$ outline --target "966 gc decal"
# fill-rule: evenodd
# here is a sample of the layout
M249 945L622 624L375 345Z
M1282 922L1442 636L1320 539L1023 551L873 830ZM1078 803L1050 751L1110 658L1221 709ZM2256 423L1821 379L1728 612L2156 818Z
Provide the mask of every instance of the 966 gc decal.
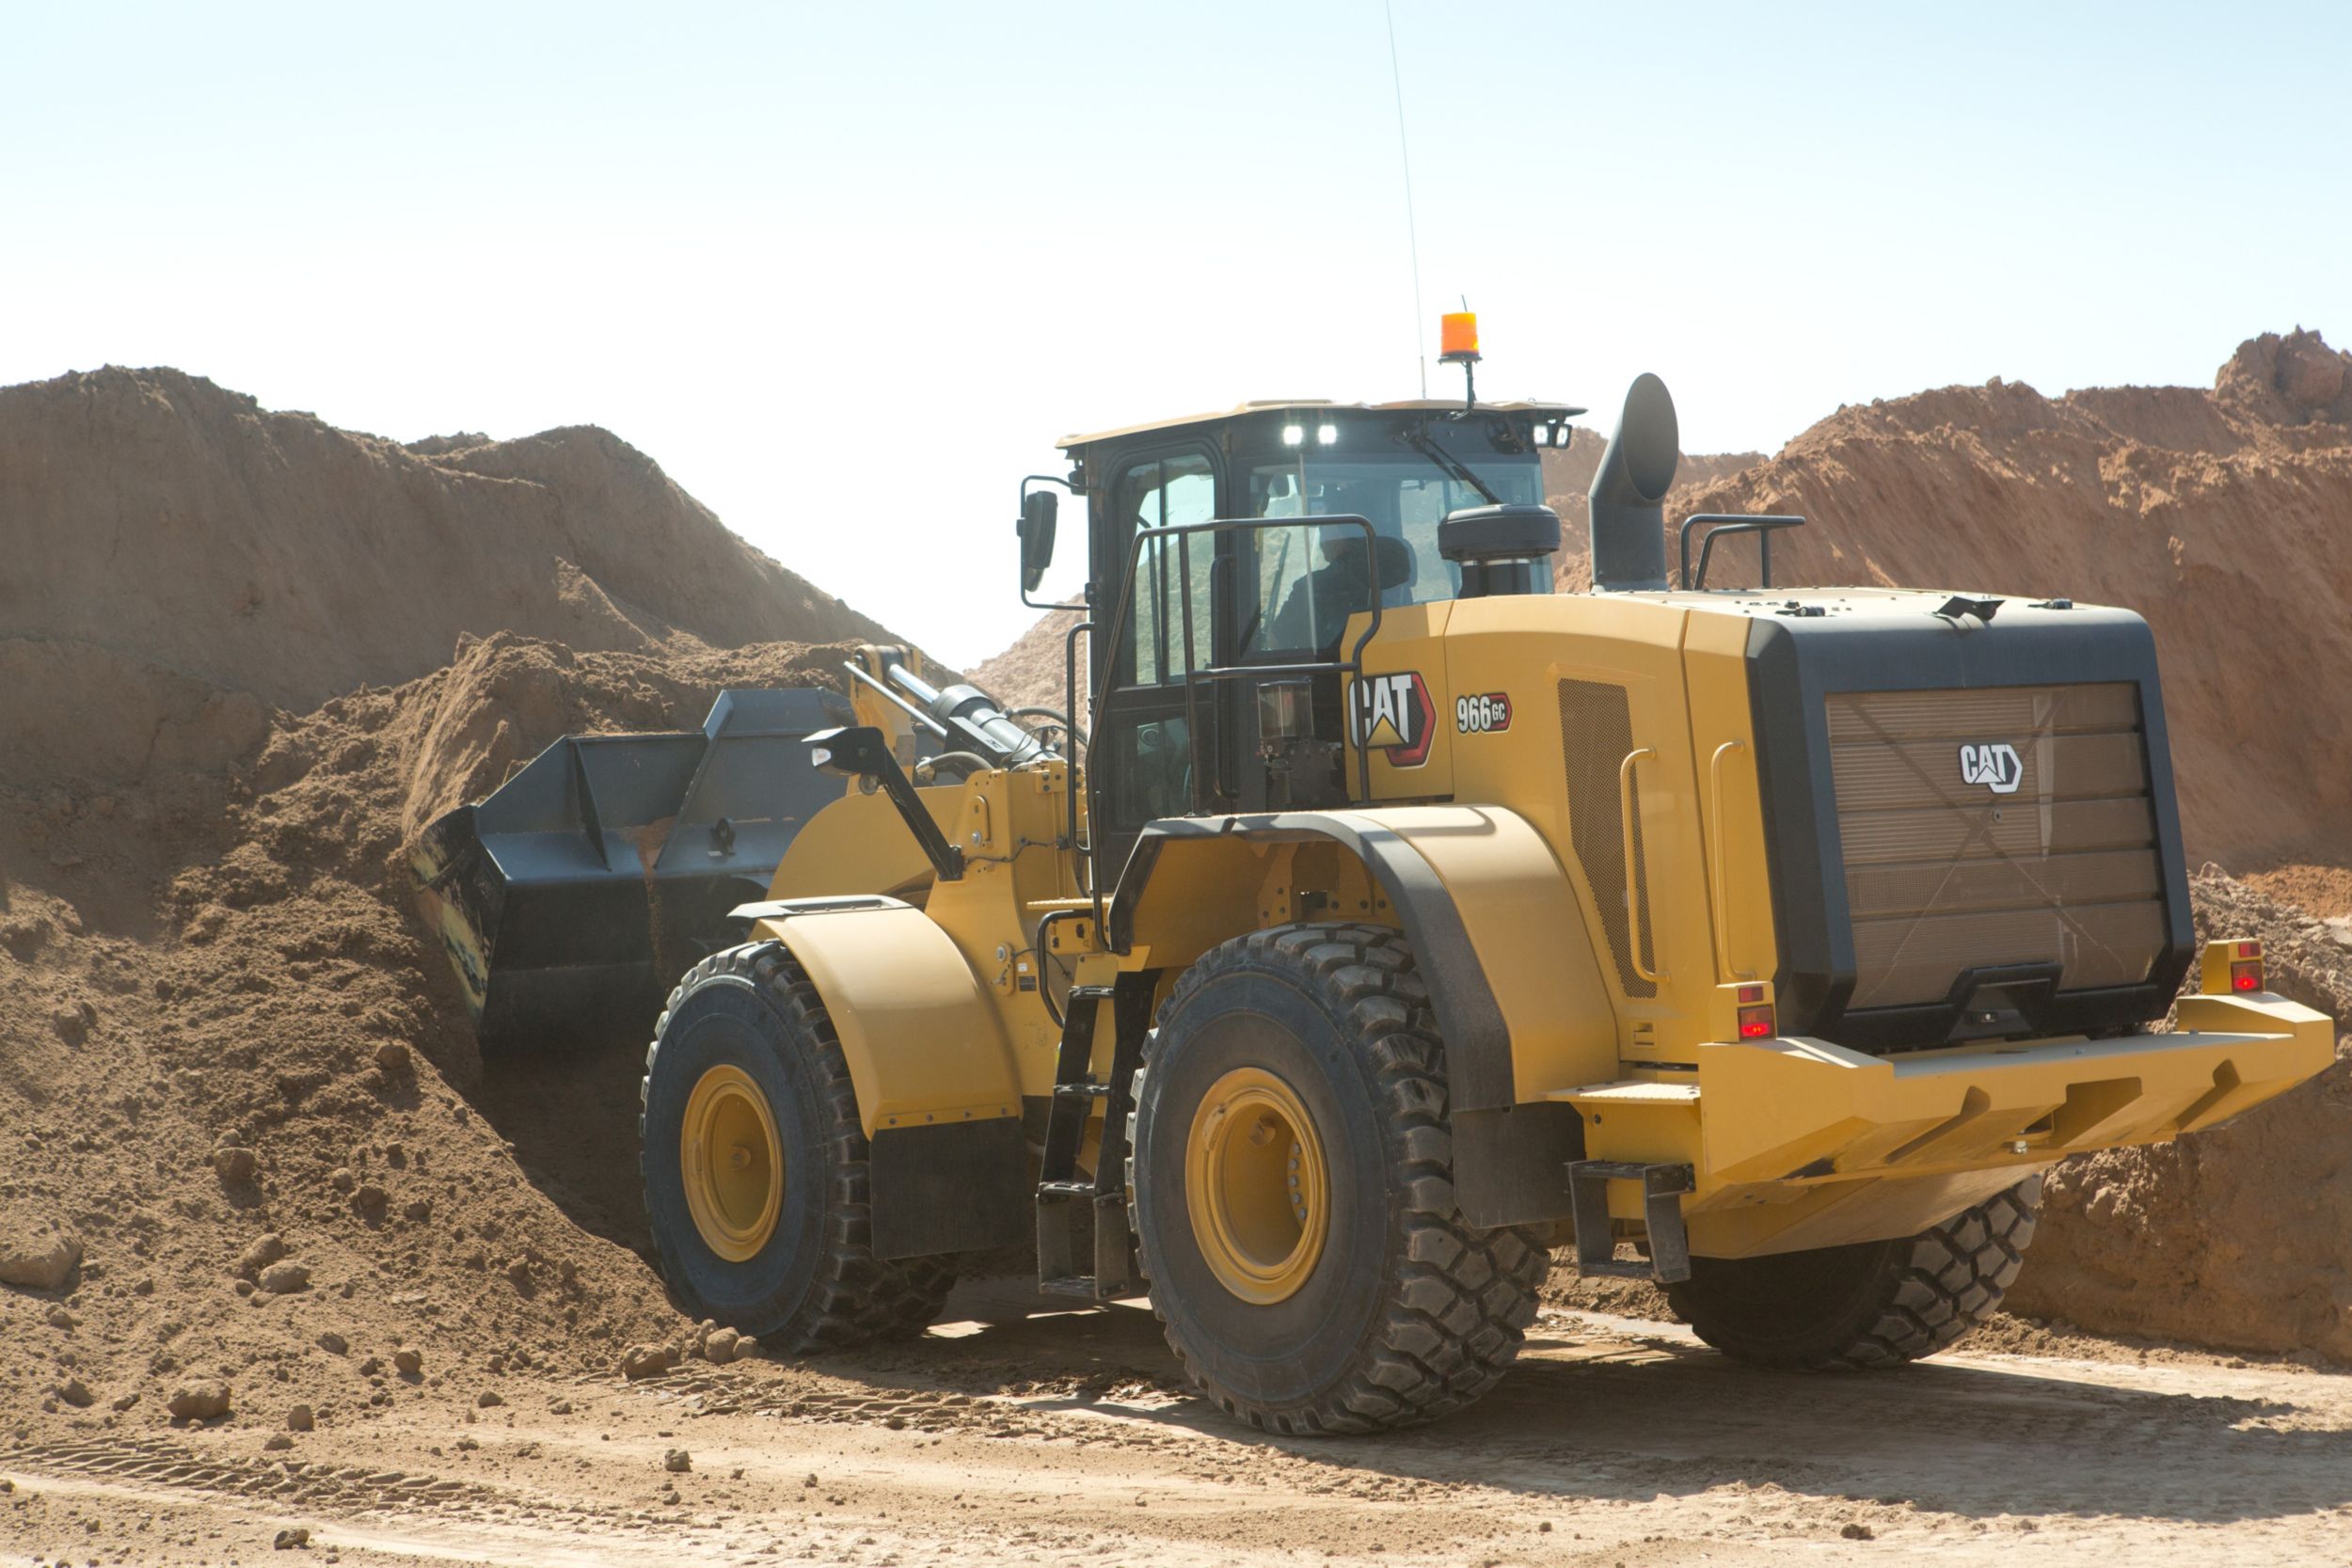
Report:
M1457 731L1464 735L1502 733L1511 728L1512 704L1507 692L1494 692L1458 696L1455 703Z

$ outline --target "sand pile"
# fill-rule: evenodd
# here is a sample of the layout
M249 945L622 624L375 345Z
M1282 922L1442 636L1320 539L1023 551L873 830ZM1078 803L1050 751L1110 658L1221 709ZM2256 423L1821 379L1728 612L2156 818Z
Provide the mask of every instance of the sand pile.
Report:
M2100 1330L2264 1353L2313 1353L2352 1363L2352 1036L2340 1035L2337 1064L2316 1078L2227 1127L2159 1147L2090 1155L2058 1166L2047 1188L2047 1217L2010 1301L2010 1309ZM2344 1022L2352 1020L2352 920L2326 920L2272 900L2210 868L2193 880L2199 939L2260 936L2271 989Z
M485 792L564 732L695 727L722 686L830 682L843 648L759 639L889 636L744 546L642 456L599 430L559 431L510 443L453 436L406 448L278 413L180 372L110 371L0 391L0 507L20 547L0 600L0 1409L44 1402L159 1422L183 1384L205 1406L218 1380L237 1403L363 1412L443 1377L493 1386L505 1369L615 1365L628 1343L680 1328L640 1258L628 1044L485 1075L445 965L414 919L401 847L433 815ZM585 652L501 627L582 641Z
M308 414L263 411L252 399L176 371L108 369L0 390L0 516L9 520L10 569L0 577L0 636L94 645L263 701L303 710L362 685L404 682L443 666L459 635L510 631L554 639L580 651L682 649L776 641L862 641L887 635L880 627L743 543L644 455L601 429L567 428L504 443L463 436L403 444L332 428Z
M142 1416L161 1419L171 1390L191 1379L223 1379L238 1397L353 1410L399 1391L395 1349L422 1348L421 1380L461 1376L491 1388L505 1367L613 1366L627 1343L677 1331L653 1273L612 1236L637 1241L630 1118L582 1113L634 1098L628 1051L528 1064L491 1091L447 969L412 917L401 851L405 830L497 784L510 767L567 731L692 726L723 685L803 684L834 667L843 649L775 644L703 656L578 655L559 645L505 634L463 644L452 668L396 689L368 688L303 716L275 715L257 751L216 782L224 813L217 846L173 863L117 868L166 885L143 929L102 929L69 898L12 876L0 928L0 1016L11 1021L0 1066L0 1115L17 1149L0 1180L0 1257L63 1244L77 1265L0 1296L0 1331L25 1351L0 1367L18 1397L138 1399ZM98 786L53 781L35 821L69 846L110 821Z

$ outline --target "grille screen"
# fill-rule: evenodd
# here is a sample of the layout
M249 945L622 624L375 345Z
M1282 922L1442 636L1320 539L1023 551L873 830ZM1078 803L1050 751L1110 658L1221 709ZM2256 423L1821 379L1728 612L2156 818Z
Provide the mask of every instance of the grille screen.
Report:
M1565 679L1558 684L1569 810L1571 844L1601 919L1622 990L1629 997L1654 997L1656 986L1641 977L1633 967L1631 942L1638 938L1645 964L1655 973L1656 965L1648 917L1648 895L1639 816L1633 822L1634 886L1639 892L1642 914L1637 934L1629 910L1619 780L1619 767L1632 749L1628 693L1623 687L1606 683Z
M1989 966L2059 963L2061 992L2143 982L2166 942L2166 912L2135 685L2107 684L1836 694L1827 699L1828 730L1857 973L1851 1009L1944 1002L1963 971Z

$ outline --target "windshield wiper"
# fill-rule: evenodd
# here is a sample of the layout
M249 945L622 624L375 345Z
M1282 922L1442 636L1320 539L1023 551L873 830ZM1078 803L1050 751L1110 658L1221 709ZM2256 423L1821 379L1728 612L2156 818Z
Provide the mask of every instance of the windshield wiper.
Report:
M1405 439L1449 477L1472 488L1490 505L1502 505L1500 498L1470 469L1459 460L1429 439L1424 428L1413 428L1403 433Z

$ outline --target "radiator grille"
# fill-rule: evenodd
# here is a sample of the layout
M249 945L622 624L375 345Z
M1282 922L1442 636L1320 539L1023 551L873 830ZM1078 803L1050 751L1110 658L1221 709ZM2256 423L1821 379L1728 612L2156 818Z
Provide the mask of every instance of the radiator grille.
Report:
M1828 732L1857 975L1850 1009L1944 1002L1963 971L1990 966L2058 963L2061 992L2141 983L2166 942L2167 920L2137 689L2130 682L2078 685L1833 694L1827 701ZM2013 793L1968 779L1962 748L2010 747L2018 768L1991 769Z
M1638 939L1645 964L1655 973L1644 847L1638 813L1633 830L1634 878L1642 912L1637 930L1629 910L1619 780L1619 766L1633 748L1628 694L1623 686L1570 679L1559 682L1559 702L1573 849L1599 913L1621 988L1628 996L1648 999L1657 990L1634 969L1632 942Z

